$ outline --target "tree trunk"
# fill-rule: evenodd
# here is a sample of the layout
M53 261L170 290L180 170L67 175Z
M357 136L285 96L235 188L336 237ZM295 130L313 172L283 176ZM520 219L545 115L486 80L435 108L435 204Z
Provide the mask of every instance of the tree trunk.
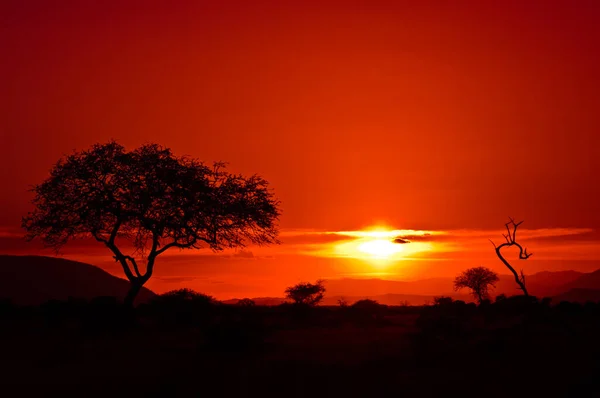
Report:
M134 306L134 302L143 285L143 282L135 281L131 281L130 284L130 288L126 296L125 297L124 302L125 306L132 309Z
M481 304L484 299L483 295L478 291L476 292L479 304Z
M524 296L528 297L529 295L527 290L525 284L524 280L521 280L521 279L516 271L508 262L502 255L500 250L505 245L501 245L496 248L496 252L498 257L509 270L513 273L515 281L519 287L519 289L523 291L524 295Z

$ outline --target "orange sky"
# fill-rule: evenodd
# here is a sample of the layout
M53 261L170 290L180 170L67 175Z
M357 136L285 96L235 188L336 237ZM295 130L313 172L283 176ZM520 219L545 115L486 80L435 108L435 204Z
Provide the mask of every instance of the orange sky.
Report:
M149 287L163 290L185 284L222 296L277 294L285 284L301 279L375 273L391 279L452 275L475 261L502 270L487 239L499 236L508 215L527 220L522 228L547 229L544 235L525 242L535 254L524 269L599 269L600 190L596 171L600 170L600 5L595 1L477 1L211 2L189 1L97 2L65 1L59 6L51 2L10 0L0 3L1 92L0 111L2 194L0 202L0 251L24 253L38 250L15 239L21 217L30 209L28 187L41 181L60 155L114 138L129 147L153 141L206 161L229 160L231 170L264 175L282 202L283 245L234 257L208 256L195 252L167 257ZM316 249L323 232L358 231L373 225L443 232L461 229L440 239L453 245L378 267L365 260L331 257ZM64 252L118 273L101 248L71 246Z

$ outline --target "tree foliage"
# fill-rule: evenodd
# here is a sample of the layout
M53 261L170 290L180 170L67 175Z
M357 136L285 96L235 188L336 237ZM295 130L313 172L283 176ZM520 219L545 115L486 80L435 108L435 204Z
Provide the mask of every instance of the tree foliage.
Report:
M74 153L59 160L51 170L49 178L33 188L35 209L23 218L22 225L27 230L26 239L41 238L46 246L58 251L71 239L92 238L109 248L133 286L125 302L133 303L136 294L152 275L156 258L170 248L187 249L209 248L216 251L228 248L242 247L249 243L266 244L277 242L278 202L268 188L268 182L256 175L248 177L227 172L224 163L215 163L211 167L193 158L175 156L169 149L156 144L147 144L129 152L115 141L97 145L88 150ZM146 262L145 269L137 265L140 259Z
M490 286L495 287L495 283L499 281L498 275L493 271L485 267L477 267L468 269L454 279L454 286L455 290L459 290L463 288L468 288L471 290L472 294L480 303L484 300L489 299L489 290Z
M321 302L324 296L325 291L326 291L323 280L318 280L315 284L303 282L291 287L289 287L285 290L286 298L291 299L296 304L314 306Z

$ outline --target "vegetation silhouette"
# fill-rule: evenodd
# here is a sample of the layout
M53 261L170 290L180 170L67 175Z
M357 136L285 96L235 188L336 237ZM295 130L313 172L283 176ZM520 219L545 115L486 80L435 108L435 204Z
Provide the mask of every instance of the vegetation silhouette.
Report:
M562 302L552 305L550 300L526 296L501 297L493 303L487 302L479 305L441 296L428 306L385 306L366 298L346 307L301 305L306 316L301 323L290 312L296 305L269 306L224 304L204 294L188 289L179 289L162 295L136 308L135 323L122 324L127 307L115 297L101 297L91 300L55 300L39 306L16 306L5 300L0 311L0 345L3 350L3 363L18 363L20 357L34 362L47 361L44 368L32 368L24 374L19 366L8 367L4 374L11 383L27 378L26 391L60 392L90 381L85 375L66 379L52 376L52 382L43 382L45 375L60 375L68 369L74 375L82 368L105 380L97 388L100 393L133 392L137 395L153 395L160 391L174 395L197 395L201 393L222 396L276 396L278 382L287 388L299 379L307 388L329 396L334 390L348 396L383 396L401 380L408 396L437 396L464 391L464 382L477 391L499 378L505 380L491 396L502 396L518 387L520 391L532 386L543 396L578 396L580 385L598 387L593 375L599 370L596 358L600 350L600 303L577 304ZM244 390L230 390L239 380ZM513 377L527 371L525 380ZM552 383L539 382L548 377L554 378ZM526 357L526 364L514 359ZM440 382L430 383L432 375ZM146 376L141 386L139 379Z
M498 274L486 267L476 267L468 269L455 278L454 285L455 290L459 290L465 288L472 290L472 295L477 299L480 304L486 299L489 299L489 290L490 286L495 287L495 285L499 280Z
M373 310L378 310L386 307L388 307L382 304L381 304L375 300L369 299L362 299L352 304L352 308L358 309Z
M522 221L517 223L513 219L509 217L509 222L505 224L507 233L503 235L505 242L498 246L491 240L490 241L494 247L498 257L507 268L511 271L518 286L525 296L529 295L526 287L524 270L520 270L520 274L514 269L501 253L501 248L515 246L519 249L519 260L526 260L534 253L528 253L526 248L524 249L516 240L516 235L518 227L524 222Z
M1 361L12 366L4 375L29 387L42 386L36 393L52 394L61 383L85 383L87 372L105 381L98 389L98 394L173 395L279 396L292 385L297 386L296 395L353 396L386 396L401 383L407 396L432 396L465 394L465 385L478 393L499 379L506 380L490 395L505 396L515 391L526 393L521 384L528 383L539 396L577 396L587 389L599 387L596 376L600 351L600 303L577 304L563 301L553 305L552 300L528 295L522 270L520 276L499 252L503 247L517 246L520 260L532 256L515 240L519 223L507 222L506 243L495 247L497 255L513 274L524 295L509 297L501 294L491 303L488 288L498 281L498 275L484 267L468 269L455 279L455 288L470 288L479 305L443 296L435 297L431 306L387 306L367 298L351 304L341 298L336 306L322 306L326 282L300 283L284 290L290 303L274 306L260 306L248 297L229 305L185 287L159 295L133 309L136 317L130 317L136 292L151 277L155 259L170 247L193 248L203 245L217 251L251 242L261 244L276 243L278 204L262 179L229 175L219 163L210 169L197 161L174 157L169 150L153 144L128 153L116 143L108 143L59 161L48 180L34 189L36 210L22 220L30 239L38 237L58 251L68 240L90 236L109 247L133 286L124 302L111 296L83 299L51 300L37 306L16 306L8 300L0 300L0 348L5 354ZM22 358L47 365L22 372L17 365ZM122 242L128 242L136 250L130 255L122 254ZM134 255L146 260L146 271L140 270ZM81 376L61 381L66 369ZM279 391L269 390L280 383L284 388ZM514 376L527 373L527 381ZM552 384L539 381L555 380Z
M346 308L349 305L347 300L343 297L342 297L337 300L338 305L342 308Z
M160 323L168 325L185 325L189 326L194 325L198 326L206 323L214 311L214 307L219 305L219 302L212 297L187 288L184 288L170 291L156 297L143 307L146 313L153 314Z
M90 237L105 245L113 254L131 285L125 300L126 306L133 306L135 298L142 287L152 276L156 260L160 255L171 248L192 249L207 247L215 251L244 246L248 243L261 244L277 243L279 204L264 179L256 175L248 177L227 172L224 163L214 163L211 167L193 158L175 156L169 149L156 144L148 144L131 151L113 141L103 144L97 144L88 150L74 153L59 160L50 171L50 177L33 188L35 209L22 219L22 226L27 230L26 239L41 238L46 246L58 251L70 240ZM133 252L129 254L122 252L127 245L133 246ZM145 260L145 267L137 266L140 259Z
M320 303L323 299L326 290L323 280L319 280L314 283L302 282L290 287L285 290L286 298L291 299L295 305L315 306Z
M252 299L248 298L242 298L244 299L240 299L236 304L236 305L244 307L253 307L256 305L254 301Z

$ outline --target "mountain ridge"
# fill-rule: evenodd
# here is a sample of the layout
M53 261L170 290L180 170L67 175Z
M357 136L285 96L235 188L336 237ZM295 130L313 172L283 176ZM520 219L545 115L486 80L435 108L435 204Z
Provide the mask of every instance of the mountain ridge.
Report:
M69 296L88 299L99 296L113 296L123 299L129 288L129 282L110 274L96 266L81 262L55 257L28 255L24 256L0 255L0 298L7 298L20 305L35 305L48 300L66 300ZM340 298L350 303L365 298L376 300L387 305L401 305L407 302L412 305L420 305L432 302L434 297L443 295L466 301L473 301L467 290L456 292L453 288L453 278L443 277L409 281L386 280L375 278L364 279L352 278L329 279L325 281L327 292L323 304L335 306ZM600 269L592 272L586 273L571 270L554 272L544 271L527 276L526 282L530 294L539 297L554 297L558 300L566 299L574 301L600 300ZM512 275L502 274L496 288L491 291L492 298L499 294L514 295L520 293ZM252 299L258 304L267 305L276 305L285 302L284 297L256 297ZM147 288L143 288L136 302L141 303L149 301L156 294ZM236 298L222 301L232 304L240 300Z
M29 255L22 256L1 254L0 259L0 298L6 298L18 305L38 305L49 300L65 300L70 297L88 299L100 296L112 296L122 299L129 289L129 281L112 275L98 267L90 264L56 257ZM142 288L136 299L137 304L149 301L156 294L147 288Z

